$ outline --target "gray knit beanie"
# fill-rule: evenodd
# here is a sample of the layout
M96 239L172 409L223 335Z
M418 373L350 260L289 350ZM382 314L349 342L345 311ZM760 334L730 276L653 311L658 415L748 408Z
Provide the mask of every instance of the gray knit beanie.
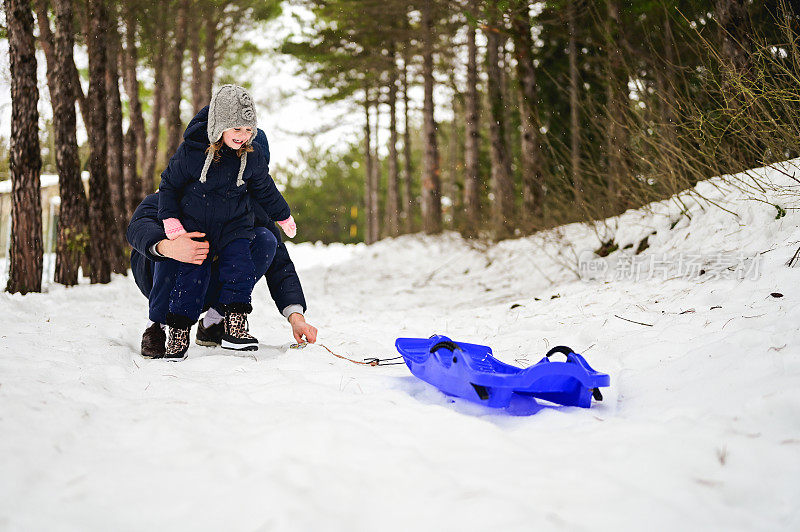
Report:
M209 108L207 130L209 141L212 144L220 140L224 131L228 129L240 127L251 127L253 132L247 144L251 144L257 132L257 122L256 115L252 100L247 90L242 87L234 85L223 85L216 90L212 97ZM213 160L213 152L209 150L200 177L200 182L205 183L208 170ZM244 185L243 176L246 165L247 153L242 153L240 167L237 178L237 186Z

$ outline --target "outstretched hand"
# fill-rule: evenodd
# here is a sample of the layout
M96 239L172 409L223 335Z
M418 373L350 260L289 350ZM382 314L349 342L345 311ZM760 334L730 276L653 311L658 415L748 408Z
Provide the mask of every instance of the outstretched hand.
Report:
M156 247L156 251L167 257L181 262L200 265L207 258L209 251L209 243L204 240L202 241L194 240L194 238L203 238L206 233L196 232L191 232L180 235L172 240L166 239L159 242Z
M292 327L293 336L298 343L302 343L306 342L315 344L318 331L315 327L306 322L303 315L298 313L294 313L289 316L289 321Z

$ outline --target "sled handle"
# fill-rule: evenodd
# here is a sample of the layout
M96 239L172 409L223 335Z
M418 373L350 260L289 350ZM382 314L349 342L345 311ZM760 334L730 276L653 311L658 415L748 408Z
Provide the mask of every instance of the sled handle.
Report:
M572 349L566 346L555 346L547 352L545 356L549 359L553 354L559 353L563 354L568 357L571 354L576 354ZM601 392L599 388L591 388L592 397L597 401L602 401L603 397Z
M441 341L437 343L430 348L430 353L434 353L440 349L444 348L450 350L448 351L454 352L461 349L455 342L444 340L446 341Z
M549 350L545 356L549 359L553 354L560 353L566 356L575 352L569 347L561 345L563 346L556 346Z

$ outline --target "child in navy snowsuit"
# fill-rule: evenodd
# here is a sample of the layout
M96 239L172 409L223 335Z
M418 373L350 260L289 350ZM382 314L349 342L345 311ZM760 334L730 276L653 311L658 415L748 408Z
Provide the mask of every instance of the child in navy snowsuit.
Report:
M255 281L255 268L250 253L250 242L254 236L254 216L251 201L257 202L273 221L277 221L289 238L295 235L296 227L288 205L272 181L261 146L251 143L258 129L252 99L243 87L226 85L217 90L211 100L206 121L198 114L185 131L184 140L162 174L159 195L159 219L163 221L167 238L173 239L187 232L203 232L210 245L209 257L200 265L181 263L170 299L169 312L166 319L170 334L165 358L184 358L189 344L189 332L201 312L208 284L211 256L216 255L219 261L219 275L222 287L218 300L225 322L222 347L241 350L256 350L258 341L247 332L246 317L252 310L251 295Z

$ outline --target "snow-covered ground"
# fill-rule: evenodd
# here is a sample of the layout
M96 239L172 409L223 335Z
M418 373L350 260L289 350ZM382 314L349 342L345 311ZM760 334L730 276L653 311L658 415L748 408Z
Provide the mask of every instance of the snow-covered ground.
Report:
M595 368L612 376L604 401L588 409L546 409L531 417L516 417L450 399L410 375L404 366L362 367L334 357L318 345L290 351L289 327L273 306L263 282L257 286L251 328L262 342L255 358L238 358L222 350L193 345L185 362L146 361L137 354L147 306L130 278L117 278L108 286L49 287L46 294L0 296L0 530L642 530L799 530L800 518L800 269L785 266L800 244L798 184L783 173L800 175L798 163L733 178L746 192L716 180L699 184L695 195L653 205L592 227L577 224L492 246L473 245L452 234L436 237L408 236L368 246L292 246L309 303L308 320L320 328L319 342L352 358L392 357L395 337L446 334L454 339L491 345L500 359L523 366L536 362L550 345L565 344L584 354ZM612 236L621 248L602 260L591 253ZM633 254L647 236L649 247L638 255Z

